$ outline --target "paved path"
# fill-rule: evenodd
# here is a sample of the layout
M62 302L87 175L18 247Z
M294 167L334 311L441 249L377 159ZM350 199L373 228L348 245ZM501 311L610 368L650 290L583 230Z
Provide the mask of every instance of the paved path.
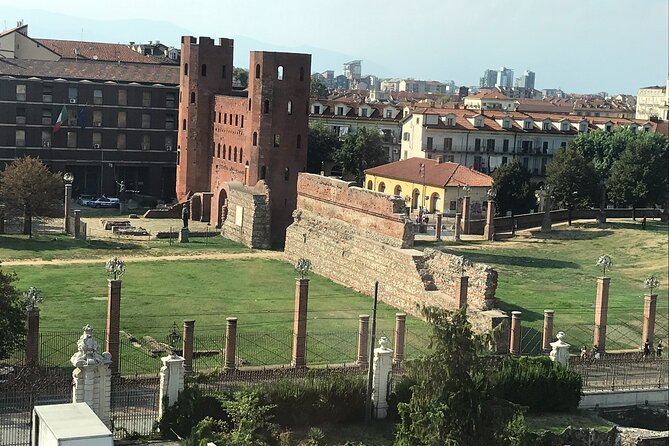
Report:
M283 252L277 251L256 251L246 253L219 253L215 252L207 253L197 253L181 255L147 256L140 256L122 257L125 263L165 261L213 260L261 259L284 260ZM51 260L33 259L9 260L1 262L3 266L40 265L58 265L103 263L107 261L109 256L93 257L77 259L59 259Z

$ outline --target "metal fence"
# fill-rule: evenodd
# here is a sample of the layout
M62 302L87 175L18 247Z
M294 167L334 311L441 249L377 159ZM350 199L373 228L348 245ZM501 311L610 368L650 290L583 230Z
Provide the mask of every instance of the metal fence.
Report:
M669 360L665 358L649 357L636 353L631 355L604 355L601 359L572 357L569 365L581 374L583 381L583 391L665 388L668 386Z

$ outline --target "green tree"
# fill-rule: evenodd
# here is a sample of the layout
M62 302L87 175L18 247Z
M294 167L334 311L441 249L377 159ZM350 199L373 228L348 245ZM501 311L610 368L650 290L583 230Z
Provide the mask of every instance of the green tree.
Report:
M348 134L344 139L340 147L334 154L334 160L340 165L345 173L356 178L357 183L361 184L364 174L365 169L377 166L387 162L387 154L382 146L382 140L378 131L362 127L355 132Z
M335 134L321 123L317 123L309 127L307 154L307 171L313 173L321 173L323 162L330 161L333 159L335 153L339 148L341 143L336 134Z
M0 200L5 202L9 210L13 210L24 215L23 235L32 235L32 217L44 215L56 208L64 187L61 173L52 173L39 159L27 157L14 160L0 175Z
M310 96L313 97L320 98L327 97L328 93L328 90L325 84L321 81L317 79L312 79L310 86Z
M511 211L515 215L529 212L536 205L536 198L534 194L535 189L530 180L532 175L528 172L517 159L508 164L499 167L492 173L496 195L495 199L496 207L500 215L505 215L507 211Z
M0 359L6 359L15 350L22 345L25 332L25 320L26 312L19 292L12 283L16 280L16 276L12 273L5 273L0 267L0 334Z
M247 88L248 86L249 71L246 69L239 67L234 67L233 70L233 80L236 80L240 84L242 88Z
M656 144L654 140L649 138L639 138L629 144L612 167L608 185L609 196L614 203L636 207L661 205L666 206L667 201L668 175L669 168L666 138L663 145Z
M417 360L410 365L410 372L417 377L417 384L412 387L412 395L409 403L399 403L398 408L401 420L396 435L396 446L460 446L518 444L519 439L514 438L515 432L522 431L522 416L512 403L489 396L487 367L479 353L485 350L491 339L489 335L474 335L464 308L455 312L434 308L425 308L422 313L432 328L431 354Z
M570 145L558 152L548 165L546 181L551 188L556 203L560 206L569 210L568 222L571 226L573 208L591 206L597 201L600 193L599 178L591 161L586 160L582 154L574 147Z

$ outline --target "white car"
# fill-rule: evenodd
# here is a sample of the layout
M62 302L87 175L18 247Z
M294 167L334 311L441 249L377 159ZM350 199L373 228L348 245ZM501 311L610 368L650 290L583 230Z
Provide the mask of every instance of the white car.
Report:
M89 203L89 206L95 208L112 208L119 207L120 201L118 198L111 198L103 196Z

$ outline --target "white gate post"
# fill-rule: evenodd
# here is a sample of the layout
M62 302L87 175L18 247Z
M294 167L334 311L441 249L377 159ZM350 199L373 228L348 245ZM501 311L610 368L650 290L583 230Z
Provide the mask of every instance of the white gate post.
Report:
M175 354L161 358L163 365L160 370L160 395L159 414L158 419L162 418L164 410L176 403L180 392L184 390L184 380L185 372L184 363L185 359Z
M381 337L379 341L380 347L374 350L373 370L372 391L372 402L374 406L374 417L378 419L385 419L387 415L388 405L387 399L388 395L388 385L392 369L392 350L388 348L389 342L386 337Z

